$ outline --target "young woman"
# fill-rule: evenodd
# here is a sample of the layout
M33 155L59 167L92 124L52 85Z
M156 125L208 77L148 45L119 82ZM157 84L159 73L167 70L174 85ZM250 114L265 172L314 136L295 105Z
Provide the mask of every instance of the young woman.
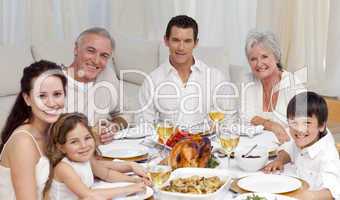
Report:
M57 120L64 106L64 100L66 83L66 79L63 74L60 67L54 63L46 61L40 61L32 64L24 69L21 81L21 90L9 115L1 134L0 159L0 199L13 200L34 200L41 199L44 186L48 178L49 170L49 162L45 155L49 126Z

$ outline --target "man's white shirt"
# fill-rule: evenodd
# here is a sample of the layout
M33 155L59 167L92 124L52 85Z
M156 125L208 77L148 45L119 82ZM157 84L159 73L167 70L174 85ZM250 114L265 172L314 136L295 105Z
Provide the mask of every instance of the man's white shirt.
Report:
M188 83L183 83L176 69L167 61L154 70L145 80L139 91L139 100L141 108L145 110L140 113L138 118L144 122L154 123L154 121L158 119L165 120L171 120L180 125L192 125L202 122L207 117L207 113L212 109L214 105L219 105L222 109L229 105L226 99L219 98L214 104L213 97L215 93L225 95L232 93L229 86L223 86L218 89L218 85L227 81L224 74L216 68L209 67L204 63L196 58L194 63L191 67L191 73L187 82Z

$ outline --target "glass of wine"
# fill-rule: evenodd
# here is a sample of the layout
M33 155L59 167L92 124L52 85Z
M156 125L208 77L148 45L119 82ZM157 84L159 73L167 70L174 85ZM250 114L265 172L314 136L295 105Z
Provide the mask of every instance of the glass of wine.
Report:
M238 144L239 143L240 135L239 131L235 130L232 126L236 123L234 120L226 120L221 124L220 129L218 136L219 142L224 152L228 157L228 169L230 166L230 158L233 151L234 151Z
M175 126L174 125L170 120L161 120L157 122L156 128L159 142L163 144L165 144L168 139L170 138L174 131Z
M170 166L168 165L151 165L147 167L148 173L148 174L155 188L158 188L162 186L169 178L172 170Z
M219 122L223 120L225 116L223 112L217 111L210 111L208 115L209 115L209 118L212 122L212 129L210 129L214 131L212 132L217 132L218 128Z

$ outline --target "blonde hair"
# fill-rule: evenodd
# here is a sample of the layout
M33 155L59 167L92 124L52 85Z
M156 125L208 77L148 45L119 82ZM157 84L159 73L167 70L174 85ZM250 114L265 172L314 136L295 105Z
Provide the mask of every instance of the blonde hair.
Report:
M44 199L48 199L48 192L51 186L54 175L54 169L59 162L65 157L65 154L58 149L57 144L62 145L66 143L67 134L75 128L77 124L81 124L89 131L95 142L95 136L88 124L88 120L86 116L80 113L74 112L76 113L70 113L62 114L54 124L50 127L49 132L50 135L48 143L46 156L48 157L50 164L50 168L49 177L46 183L43 191L43 195ZM98 149L96 149L96 154L100 153Z

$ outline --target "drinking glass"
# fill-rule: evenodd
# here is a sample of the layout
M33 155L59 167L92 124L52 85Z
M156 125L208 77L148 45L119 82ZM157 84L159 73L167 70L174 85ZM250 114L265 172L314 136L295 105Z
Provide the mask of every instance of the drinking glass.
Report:
M232 120L225 120L220 126L220 130L218 136L219 142L225 154L227 155L228 159L228 169L230 166L230 158L232 153L239 143L240 135L239 131L233 129L233 125L237 124L236 123L236 121Z
M212 132L217 132L219 128L218 129L219 122L223 120L225 116L223 112L217 111L213 110L215 111L210 111L208 115L209 115L209 118L212 122L212 129L210 129L214 131Z
M156 125L157 135L158 133L158 138L160 143L165 144L168 139L170 138L174 131L175 126L174 125L170 120L159 120Z
M162 186L169 178L172 170L170 166L168 165L162 165L156 164L158 165L150 165L147 167L148 173L149 176L155 188L158 188Z

